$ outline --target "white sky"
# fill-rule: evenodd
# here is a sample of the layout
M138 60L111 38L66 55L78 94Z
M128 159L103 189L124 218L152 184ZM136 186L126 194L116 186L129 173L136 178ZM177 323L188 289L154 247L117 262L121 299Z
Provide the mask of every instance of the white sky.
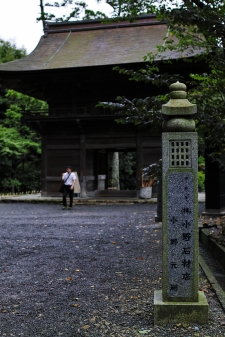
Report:
M28 54L34 50L43 34L42 22L36 22L36 18L39 16L40 10L39 6L40 0L0 0L0 38L5 40L10 41L15 43L17 47L24 47L27 51ZM104 3L104 0L98 5L96 0L86 0L89 9L96 11L98 10L105 13L109 15L112 10L110 6ZM50 12L60 17L65 13L58 8L46 7L46 12ZM48 1L52 3L54 1ZM60 0L58 1L60 4Z

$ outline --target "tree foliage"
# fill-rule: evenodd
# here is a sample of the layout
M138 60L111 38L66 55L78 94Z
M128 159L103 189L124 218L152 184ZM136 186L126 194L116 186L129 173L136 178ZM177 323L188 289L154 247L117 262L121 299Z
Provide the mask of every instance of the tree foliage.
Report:
M25 56L26 56L26 50L23 48L18 49L15 44L14 42L5 41L1 39L0 40L0 63L3 63L15 60L16 59L20 59ZM0 84L0 123L3 117L4 119L4 114L5 110L9 107L10 103L8 99L6 97L7 90L3 87Z
M40 135L28 127L23 121L23 117L27 110L32 109L40 110L47 107L46 103L16 92L12 90L8 90L6 96L10 104L9 108L5 110L5 116L0 125L0 154L1 158L0 169L1 174L0 191L27 191L40 189L40 167L41 145Z
M223 148L225 144L225 137L224 133L225 121L225 30L224 22L225 12L225 5L224 1L211 0L183 0L179 6L175 7L175 1L169 1L170 6L162 5L159 11L160 17L166 21L173 37L172 41L166 40L163 48L158 48L161 53L165 47L173 50L195 52L196 54L195 59L207 65L207 70L200 74L190 74L190 87L192 88L189 94L190 100L198 104L198 110L197 125L200 135L206 136L207 146L213 149L218 148Z
M95 19L100 19L107 22L109 18L105 13L99 11L95 11L88 7L85 1L63 0L59 2L40 0L40 16L36 19L43 22L43 29L45 25L45 21L56 21L54 22L63 21L75 20L88 19L86 20ZM119 21L124 20L128 20L131 22L135 21L136 17L141 14L154 13L155 11L155 4L157 4L157 0L128 0L124 1L120 0L93 0L93 3L99 3L103 1L113 8L110 16L110 20L114 20ZM65 7L65 14L57 17L55 14L51 13L51 8L60 8Z
M107 17L105 14L99 11L96 12L88 8L87 4L83 1L66 0L62 0L60 3L51 1L40 0L40 15L37 19L38 21L42 21L43 23L43 30L45 27L45 21L52 21L57 22L73 20L84 19L106 19ZM55 14L51 13L48 11L49 7L53 8L51 7L57 8L64 7L65 9L64 14L60 16L56 16ZM96 0L96 3L100 1Z
M40 160L41 148L40 135L33 131L24 123L23 118L27 110L37 110L46 109L47 107L46 103L25 95L19 93L12 90L8 90L0 86L0 155L1 159L0 166L0 172L1 176L0 187L0 192L8 192L34 190L40 189ZM26 55L26 51L23 49L17 49L14 43L1 40L0 43L0 62L6 62L21 58Z
M142 1L136 0L128 0L124 1L120 0L106 0L107 5L108 4L112 7L113 11L111 17L114 19L124 20L128 20L133 23L136 19L138 15L144 14L151 13L151 14L155 12L155 5L158 1L150 0L140 0Z
M177 2L176 0L158 0L157 4L151 1L151 5L155 5L155 10L158 20L162 20L168 25L168 34L162 46L158 46L158 51L157 55L149 54L144 57L147 62L146 67L135 72L130 70L122 69L118 70L123 74L127 74L131 80L149 82L160 87L169 86L177 77L182 82L182 77L178 74L172 77L165 74L160 73L157 65L159 59L169 64L171 60L165 60L163 56L164 52L169 50L172 51L180 52L185 62L199 62L199 64L204 64L204 71L197 73L191 73L188 82L186 81L188 88L188 98L194 103L198 104L198 115L196 121L201 143L204 137L209 148L216 149L225 149L225 135L224 131L225 123L225 29L224 21L225 13L225 5L224 1L206 0L185 0ZM161 95L156 97L128 100L125 98L117 97L118 103L105 102L99 104L105 108L117 109L117 113L126 112L127 117L119 122L151 123L155 127L160 127L161 122L160 118L154 118L167 97ZM120 1L120 3L126 4L130 1ZM146 4L143 0L138 4ZM214 156L219 152L213 152Z
M20 59L25 56L26 56L26 50L23 48L18 49L15 44L15 43L7 41L0 39L0 63L3 63L11 61L16 59Z

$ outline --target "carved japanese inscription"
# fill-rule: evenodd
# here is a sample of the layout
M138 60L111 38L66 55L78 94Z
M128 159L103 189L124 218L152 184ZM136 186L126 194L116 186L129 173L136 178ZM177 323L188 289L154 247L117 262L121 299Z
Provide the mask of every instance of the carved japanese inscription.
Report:
M167 273L168 277L167 294L170 297L183 297L185 296L190 297L193 292L193 280L194 266L193 262L194 254L194 178L192 172L169 172L167 179L167 199L168 203L167 210L168 248L168 255Z

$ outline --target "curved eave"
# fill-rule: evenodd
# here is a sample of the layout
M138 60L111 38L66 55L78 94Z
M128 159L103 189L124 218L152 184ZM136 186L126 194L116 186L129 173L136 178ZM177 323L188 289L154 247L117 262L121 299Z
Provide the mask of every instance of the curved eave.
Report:
M49 88L64 83L69 83L68 78L72 82L95 78L95 83L100 77L100 81L106 80L109 81L108 74L113 78L112 71L113 66L118 66L133 69L137 69L143 66L144 62L143 57L149 53L157 54L157 45L162 45L168 34L167 24L155 21L155 16L147 16L141 18L135 23L114 23L107 25L102 24L96 20L88 22L60 23L49 24L49 28L46 35L42 36L35 50L29 55L22 59L2 64L0 64L0 84L8 88L13 89L28 95L43 99L48 97ZM181 59L183 54L169 51L163 55L164 59Z
M74 68L109 65L126 64L143 62L143 56L150 52L154 53L158 52L156 46L162 44L167 32L167 25L153 22L144 25L134 26L130 25L122 27L113 27L101 29L94 29L76 30L53 32L45 37L43 36L35 50L29 55L22 59L6 63L0 65L0 72L4 72L33 71L38 70Z

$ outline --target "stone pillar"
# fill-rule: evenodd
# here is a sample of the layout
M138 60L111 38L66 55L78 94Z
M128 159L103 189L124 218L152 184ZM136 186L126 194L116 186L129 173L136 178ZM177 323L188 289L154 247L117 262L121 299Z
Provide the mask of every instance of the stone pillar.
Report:
M98 185L97 190L105 190L105 187L106 175L98 175Z
M162 147L162 190L163 210L162 214L163 230L163 283L162 290L154 292L154 311L155 325L165 324L188 323L196 323L203 324L208 323L208 304L203 292L198 291L198 179L198 139L193 118L197 111L196 105L189 102L186 98L186 85L178 82L170 85L170 101L162 107L162 112L165 117L163 124Z
M113 187L116 187L118 191L119 189L120 191L119 172L119 153L117 152L113 152L112 163L112 173Z

